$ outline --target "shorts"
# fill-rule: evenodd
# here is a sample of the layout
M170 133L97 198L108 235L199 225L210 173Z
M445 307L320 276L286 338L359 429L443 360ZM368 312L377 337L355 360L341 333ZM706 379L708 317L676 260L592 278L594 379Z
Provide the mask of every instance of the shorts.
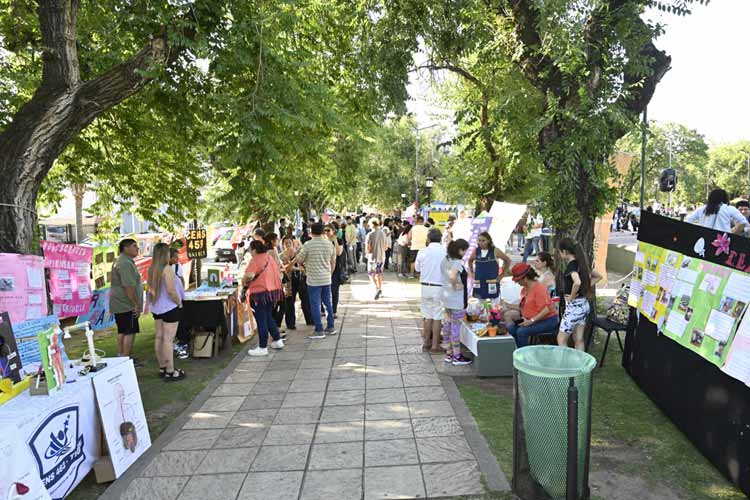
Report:
M174 323L179 322L182 318L182 308L176 307L171 310L161 314L153 314L154 320L161 320L166 323Z
M416 262L416 258L418 254L419 250L410 250L408 251L409 261L412 262Z
M570 302L566 307L564 314L560 323L560 331L566 334L572 334L577 326L585 324L590 311L590 305L587 299L582 297L578 297Z
M442 287L439 286L435 287L422 285L421 296L421 306L420 306L422 317L429 320L442 320L445 314L442 296Z
M132 335L140 332L138 316L137 317L133 311L122 313L115 313L115 319L117 326L118 334L127 335Z
M384 263L380 262L376 262L369 260L367 262L367 273L370 275L379 275L383 273Z

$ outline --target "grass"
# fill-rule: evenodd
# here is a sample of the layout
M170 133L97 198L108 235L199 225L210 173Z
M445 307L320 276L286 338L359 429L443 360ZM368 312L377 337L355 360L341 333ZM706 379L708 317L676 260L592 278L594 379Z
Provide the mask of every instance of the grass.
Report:
M607 450L628 449L637 451L626 461L607 462L607 469L629 476L641 477L648 485L660 485L672 490L685 500L739 500L747 498L712 465L633 382L619 363L619 349L616 342L609 347L607 364L595 370L592 416L592 460L596 460L598 454L606 454ZM513 404L511 383L498 384L478 382L474 379L456 378L462 396L505 474L512 478ZM593 352L599 360L603 342L591 346Z
M155 331L153 318L149 315L140 317L141 332L135 338L134 356L142 361L145 366L136 370L141 394L152 441L167 428L172 421L189 406L192 401L216 375L223 368L229 363L241 348L239 344L234 343L215 358L201 359L176 360L176 366L185 370L187 374L187 379L169 384L158 377L158 364L155 357L154 346ZM94 500L107 489L107 484L97 484L92 471L67 498L74 500ZM95 341L96 347L105 351L107 356L117 356L116 337L114 330L105 330L96 334ZM66 351L71 359L79 358L86 349L85 337L76 334L73 338L65 341Z

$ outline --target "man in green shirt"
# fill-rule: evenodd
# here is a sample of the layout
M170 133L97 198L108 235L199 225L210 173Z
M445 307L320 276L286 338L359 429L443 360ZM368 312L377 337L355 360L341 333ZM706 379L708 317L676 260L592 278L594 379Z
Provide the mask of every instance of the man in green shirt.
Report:
M140 252L136 240L128 238L119 242L119 257L113 265L110 292L110 310L114 314L118 329L118 356L129 356L130 358L135 334L140 332L138 319L143 309L143 292L142 279L134 260ZM134 358L134 363L138 364Z

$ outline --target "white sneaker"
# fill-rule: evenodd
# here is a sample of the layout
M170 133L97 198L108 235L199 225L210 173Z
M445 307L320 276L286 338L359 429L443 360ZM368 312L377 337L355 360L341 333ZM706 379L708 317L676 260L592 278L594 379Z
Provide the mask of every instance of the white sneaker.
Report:
M267 348L263 348L257 347L258 348L250 349L247 354L250 356L267 356L268 354L268 350Z
M273 349L283 349L284 347L284 341L280 339L280 340L271 342L270 347Z

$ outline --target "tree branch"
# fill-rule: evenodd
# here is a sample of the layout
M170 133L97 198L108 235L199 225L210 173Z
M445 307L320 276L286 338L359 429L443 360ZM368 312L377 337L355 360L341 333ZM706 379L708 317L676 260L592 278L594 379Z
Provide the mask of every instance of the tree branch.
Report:
M445 70L450 71L459 75L478 86L481 88L484 88L484 86L479 79L467 70L463 68L453 64L447 63L436 64L435 62L431 64L423 65L418 67L417 69L427 69L431 71Z

